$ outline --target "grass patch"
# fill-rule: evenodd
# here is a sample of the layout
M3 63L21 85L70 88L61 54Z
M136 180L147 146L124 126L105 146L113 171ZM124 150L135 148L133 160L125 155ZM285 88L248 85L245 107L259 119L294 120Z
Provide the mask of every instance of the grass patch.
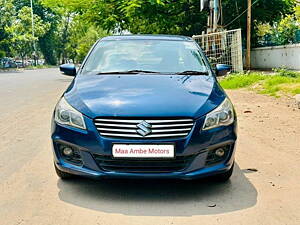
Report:
M245 74L241 73L239 74L235 74L231 75L220 81L221 84L223 88L228 89L235 89L248 87L262 80L268 79L266 78L268 77L261 73L255 73Z
M284 94L293 95L300 94L300 72L288 71L284 69L279 70L273 70L276 72L273 75L260 73L255 72L246 74L242 73L229 75L229 76L225 78L220 81L221 86L225 89L231 89L248 88L257 91L258 93L271 95L272 96L278 97Z

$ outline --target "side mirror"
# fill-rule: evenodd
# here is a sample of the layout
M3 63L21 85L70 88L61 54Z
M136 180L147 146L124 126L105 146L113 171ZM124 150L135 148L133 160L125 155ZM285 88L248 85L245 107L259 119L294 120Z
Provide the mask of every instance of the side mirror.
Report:
M219 76L223 76L227 74L227 73L231 71L231 66L226 64L217 64L216 67L216 75Z
M74 64L64 64L59 67L59 68L62 73L66 75L72 76L76 76L76 68Z

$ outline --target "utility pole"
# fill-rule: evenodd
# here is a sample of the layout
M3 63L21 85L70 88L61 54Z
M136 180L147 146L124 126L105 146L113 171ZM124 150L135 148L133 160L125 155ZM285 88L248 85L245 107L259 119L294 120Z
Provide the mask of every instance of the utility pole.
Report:
M208 24L208 28L207 33L211 33L213 32L214 22L214 16L213 18L214 12L214 7L213 9L214 4L214 0L209 0L209 11Z
M214 10L213 15L213 32L217 32L218 25L219 7L219 0L214 0L213 9Z
M218 16L219 4L219 0L200 0L200 11L204 11L208 12L207 25L207 34L215 32L217 28Z
M251 18L252 4L251 0L248 0L248 4L247 19L247 46L246 63L246 69L250 70L251 68Z
M33 2L34 1L30 0L31 7L31 11L32 27L32 34L33 38L35 37L34 34L34 21L33 6ZM36 67L36 53L35 40L33 40L33 47L34 51L33 56L34 54L34 63Z

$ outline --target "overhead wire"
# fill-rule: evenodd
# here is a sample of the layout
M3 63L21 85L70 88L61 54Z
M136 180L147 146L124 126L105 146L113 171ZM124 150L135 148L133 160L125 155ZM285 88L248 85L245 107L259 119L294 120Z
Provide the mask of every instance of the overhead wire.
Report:
M252 5L246 8L248 9L245 10L239 15L229 23L224 26L224 28L228 26L238 19L239 18L246 12L251 8L252 8L252 6L256 4L259 0L257 0L251 4Z

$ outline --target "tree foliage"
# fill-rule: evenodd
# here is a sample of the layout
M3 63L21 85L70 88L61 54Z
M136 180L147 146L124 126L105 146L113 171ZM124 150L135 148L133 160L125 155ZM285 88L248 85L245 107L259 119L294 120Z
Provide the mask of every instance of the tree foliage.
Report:
M102 37L107 36L107 32L100 28L87 23L82 23L82 20L80 16L77 16L73 21L70 28L70 33L69 40L66 47L66 51L69 57L74 61L82 62L87 53L92 46L98 39Z
M199 0L83 0L33 0L33 10L36 27L36 36L32 37L29 11L30 1L26 0L0 0L0 50L4 51L9 56L23 56L32 54L32 42L36 41L39 50L48 64L62 63L69 59L81 62L88 50L97 39L110 33L157 34L175 34L192 36L201 33L207 29L207 12L200 12ZM284 42L296 28L291 24L291 20L300 20L300 7L298 6L294 16L288 17L294 13L295 0L253 0L254 5L252 9L253 21L259 29L257 33L253 32L253 42L261 38L271 27L278 26L278 30L283 29L286 36L278 34ZM222 8L221 28L228 29L242 28L243 35L246 30L246 20L247 0L220 0Z
M57 26L60 22L60 18L58 16L52 9L48 8L47 8L42 5L40 0L34 0L33 3L33 13L41 18L42 22L50 25L50 28L46 31L44 35L39 37L38 40L38 46L45 59L46 63L50 64L55 65L57 61L56 59L57 39L56 41L55 31L57 30ZM13 0L13 3L16 11L20 10L24 7L30 7L30 1L28 0Z
M253 0L252 13L252 18L253 24L269 23L272 25L281 19L285 15L293 13L293 9L295 5L295 0ZM244 37L246 36L247 26L247 1L243 0L223 0L222 9L223 7L223 17L224 19L223 24L226 29L231 29L242 28L242 33ZM257 41L258 37L255 31L254 26L252 26L252 42L254 46ZM242 14L243 12L245 13L236 20L237 16Z
M14 23L10 26L6 26L6 31L12 36L10 40L13 47L17 54L21 56L22 60L26 55L32 55L33 51L34 51L33 44L37 41L39 37L43 36L49 28L49 24L43 22L39 16L34 15L34 35L33 35L31 14L31 10L29 7L25 6L18 11L18 13L14 19Z
M63 9L81 14L88 21L109 31L129 31L132 33L161 33L191 35L200 33L206 29L207 17L207 12L200 12L200 7L199 0L134 0L130 1L120 0L88 0L84 1L76 0L63 0L58 2L54 0L43 0L44 4L50 7ZM254 2L252 12L254 21L264 23L268 22L272 23L277 21L284 15L291 13L295 4L295 0L259 0ZM222 0L222 24L227 29L231 29L242 28L243 32L246 32L246 13L237 19L235 19L247 9L247 1L243 0Z
M298 6L294 8L294 14L287 15L271 25L270 23L262 23L256 24L256 33L260 42L264 45L280 45L296 43L296 42L300 40L296 40L296 33L300 31L300 14L299 16L300 7ZM265 43L267 38L269 43Z
M85 20L110 32L120 31L129 31L132 33L139 33L143 34L147 33L178 34L191 35L197 33L206 27L207 16L206 12L200 12L199 0L134 0L130 1L110 0L88 0L84 1L74 0L63 0L59 2L52 0L43 0L43 3L49 7L57 9L59 8L78 13L82 15Z
M10 43L9 38L10 40L10 35L6 30L7 27L11 26L13 22L11 19L15 12L13 4L14 3L10 0L0 0L0 50L4 51L6 56L9 56L13 54L11 54Z

